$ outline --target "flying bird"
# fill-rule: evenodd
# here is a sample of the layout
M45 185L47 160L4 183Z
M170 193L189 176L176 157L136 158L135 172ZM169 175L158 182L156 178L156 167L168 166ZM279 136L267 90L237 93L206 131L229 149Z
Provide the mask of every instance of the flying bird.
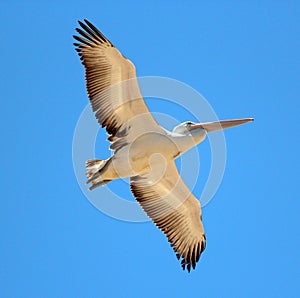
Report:
M84 23L79 21L80 28L75 28L80 36L72 36L77 40L74 44L84 66L87 91L92 108L100 125L105 128L109 136L110 147L114 154L107 160L88 160L86 163L88 183L91 189L105 185L111 181L120 178L130 177L130 188L135 198L141 207L158 228L165 234L178 259L181 259L182 268L189 271L195 268L206 245L206 239L202 222L202 213L200 204L187 187L181 178L175 164L175 159L204 140L208 133L240 125L254 120L250 118L204 123L185 122L175 127L171 133L158 124L149 111L140 92L133 63L123 56L111 42L92 24L84 19Z

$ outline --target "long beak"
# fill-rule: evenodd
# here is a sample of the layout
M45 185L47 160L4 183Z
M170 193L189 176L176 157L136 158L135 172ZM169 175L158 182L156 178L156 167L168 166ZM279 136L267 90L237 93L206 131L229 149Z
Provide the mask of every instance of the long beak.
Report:
M208 132L213 132L218 130L222 130L233 127L237 126L250 122L254 121L254 119L252 118L241 118L243 119L225 120L214 122L201 123L190 126L190 128L188 129L193 130L198 128L202 128L204 129Z

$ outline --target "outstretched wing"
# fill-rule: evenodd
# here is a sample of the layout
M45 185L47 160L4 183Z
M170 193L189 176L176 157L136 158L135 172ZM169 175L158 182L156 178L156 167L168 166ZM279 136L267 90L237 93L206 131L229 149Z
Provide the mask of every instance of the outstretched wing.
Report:
M119 139L130 135L136 135L135 131L142 125L142 129L154 131L161 130L149 111L141 95L136 77L136 73L134 65L120 53L106 37L94 26L88 21L84 19L85 23L78 21L82 29L78 28L76 30L81 36L72 36L80 43L74 43L76 49L85 68L86 85L88 94L93 110L100 125L105 128L110 135L109 140L114 143L111 148L116 149L125 143Z
M131 177L131 190L139 204L156 225L167 237L178 259L182 258L181 264L183 269L190 271L191 266L194 270L201 254L205 248L206 240L202 223L202 217L200 203L192 194L182 180L178 172L174 161L169 161L163 170L161 167L152 167L151 173L143 176Z

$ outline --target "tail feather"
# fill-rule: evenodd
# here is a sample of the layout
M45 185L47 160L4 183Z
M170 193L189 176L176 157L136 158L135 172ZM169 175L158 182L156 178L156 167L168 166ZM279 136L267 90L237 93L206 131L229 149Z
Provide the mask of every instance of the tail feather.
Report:
M86 168L90 168L101 167L102 162L103 164L107 161L101 160L87 160L86 163Z
M104 181L95 182L97 183L92 183L92 186L88 188L90 189L88 190L92 190L98 187L103 186L109 183L110 182L112 181L110 180L102 180Z
M92 186L88 189L92 190L97 187L104 185L110 182L112 180L102 180L100 176L101 176L102 171L104 168L108 160L87 160L86 163L87 173L86 171L86 176L88 179L86 183L88 184L92 184Z
M87 178L89 179L104 166L105 162L106 161L100 160L87 160L86 163L86 167L88 171L86 173Z

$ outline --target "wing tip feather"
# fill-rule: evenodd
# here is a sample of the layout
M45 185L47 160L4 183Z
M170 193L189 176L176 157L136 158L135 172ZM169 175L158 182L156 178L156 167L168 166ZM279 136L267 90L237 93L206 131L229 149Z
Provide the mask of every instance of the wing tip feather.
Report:
M102 43L112 47L114 47L112 43L96 28L93 24L86 19L84 19L85 24L83 22L79 20L77 21L79 25L82 29L78 28L75 28L76 31L80 36L73 35L73 39L74 38L83 44L91 47L96 46ZM76 47L78 47L77 44Z

